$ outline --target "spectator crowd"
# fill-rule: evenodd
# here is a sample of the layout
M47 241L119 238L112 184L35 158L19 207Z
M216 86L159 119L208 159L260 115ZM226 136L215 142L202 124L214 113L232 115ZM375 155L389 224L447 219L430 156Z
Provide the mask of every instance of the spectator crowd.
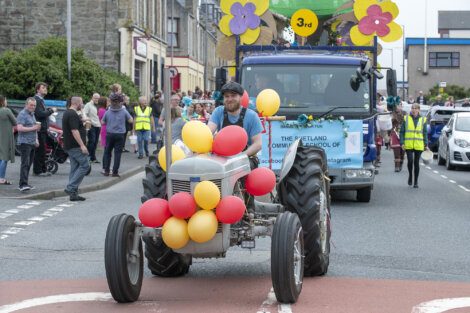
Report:
M71 201L82 201L86 199L78 194L79 187L83 179L91 171L91 163L101 164L101 174L105 176L120 177L119 171L122 152L131 152L124 147L128 137L131 149L139 160L151 155L150 144L156 144L156 149L151 153L156 153L163 144L165 113L163 106L164 97L162 92L156 92L149 100L143 95L136 102L130 102L129 97L124 94L119 84L115 84L110 87L110 92L107 97L94 93L86 104L81 97L73 96L67 100L66 109L62 117L61 143L63 150L67 153L70 164L69 182L63 191L69 195ZM28 182L31 166L33 176L48 177L52 175L46 163L50 150L48 146L50 116L58 114L56 108L47 108L43 99L47 96L48 84L40 82L35 85L35 95L26 99L24 107L19 113L9 107L6 97L0 95L0 165L0 185L11 185L12 181L8 180L6 175L8 162L15 162L15 151L19 151L21 163L18 184L18 188L22 193L36 188ZM185 123L192 120L197 120L207 124L215 107L215 101L211 101L212 94L197 87L194 91L182 92L178 90L171 92L170 105L171 109L172 141L181 140L181 132ZM99 146L104 150L102 160L97 159L96 151Z

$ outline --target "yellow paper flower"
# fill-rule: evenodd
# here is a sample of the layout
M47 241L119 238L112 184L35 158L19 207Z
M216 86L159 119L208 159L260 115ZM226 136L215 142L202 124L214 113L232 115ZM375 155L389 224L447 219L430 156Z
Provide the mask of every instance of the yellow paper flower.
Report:
M353 7L355 15L359 23L351 28L350 33L351 41L358 46L369 45L375 36L386 42L392 42L401 38L403 34L400 26L392 20L394 20L398 16L399 12L397 5L390 0L379 2L376 0L356 0Z
M219 28L221 32L227 36L235 35L240 37L240 44L253 44L258 38L260 34L260 16L266 12L269 6L269 0L221 0L220 4L222 12L226 14L221 19L219 23Z

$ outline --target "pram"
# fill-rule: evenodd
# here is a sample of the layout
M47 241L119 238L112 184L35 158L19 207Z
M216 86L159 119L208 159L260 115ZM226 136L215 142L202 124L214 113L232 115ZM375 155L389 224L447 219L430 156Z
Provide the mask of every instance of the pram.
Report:
M59 164L62 164L67 160L68 156L63 147L63 134L62 130L58 128L53 126L49 126L47 134L45 149L46 153L46 167L48 172L55 174L58 170ZM91 171L91 163L86 174L89 175Z

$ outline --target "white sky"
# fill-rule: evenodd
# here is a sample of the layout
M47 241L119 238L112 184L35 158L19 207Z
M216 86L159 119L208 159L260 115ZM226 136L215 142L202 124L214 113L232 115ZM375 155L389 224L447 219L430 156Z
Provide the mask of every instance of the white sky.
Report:
M428 37L439 37L438 32L438 11L470 11L470 0L394 0L400 9L400 13L395 21L399 24L405 26L405 37L425 37L425 8L427 3L427 33ZM393 66L397 73L397 80L402 81L402 51L403 47L402 40L391 43L387 43L381 42L384 49L378 60L381 65L385 67L392 67L392 53L391 49L393 49ZM385 86L384 80L379 81L379 89L383 89ZM405 81L408 79L405 75Z

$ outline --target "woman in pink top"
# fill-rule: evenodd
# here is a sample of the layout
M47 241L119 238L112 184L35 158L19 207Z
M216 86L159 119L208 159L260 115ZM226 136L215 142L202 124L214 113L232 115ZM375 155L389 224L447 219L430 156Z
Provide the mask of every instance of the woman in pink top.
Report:
M98 101L98 116L100 120L101 121L106 111L109 104L109 99L106 97L101 97ZM103 123L100 132L100 143L101 147L105 147L106 145L106 125L104 124L103 126Z

